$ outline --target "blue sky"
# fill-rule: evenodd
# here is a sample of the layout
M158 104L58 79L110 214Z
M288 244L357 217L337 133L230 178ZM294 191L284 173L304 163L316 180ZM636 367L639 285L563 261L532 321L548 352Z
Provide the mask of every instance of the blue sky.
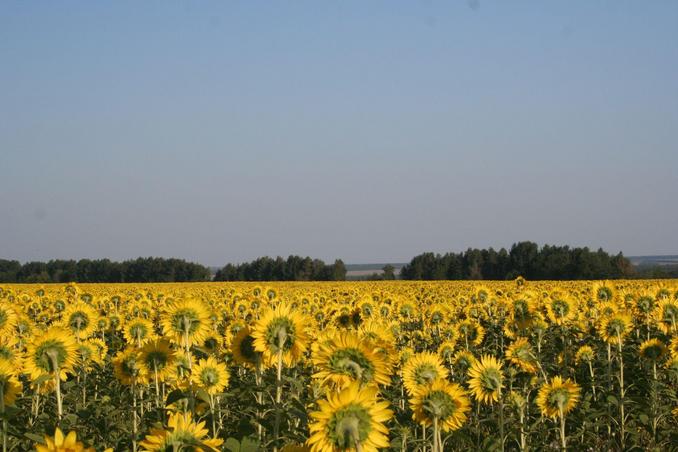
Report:
M215 265L269 255L299 254L358 263L408 260L420 252L508 246L517 241L599 247L628 254L678 254L678 1L450 2L370 1L343 2L43 2L3 1L0 6L0 257L24 261L49 258L176 256Z

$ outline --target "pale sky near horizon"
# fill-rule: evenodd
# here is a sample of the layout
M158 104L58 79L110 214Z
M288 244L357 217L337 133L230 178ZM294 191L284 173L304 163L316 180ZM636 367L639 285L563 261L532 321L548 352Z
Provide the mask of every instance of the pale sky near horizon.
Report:
M213 265L279 255L298 254L353 263L406 261L423 251L461 251L469 247L507 247L519 240L599 248L631 255L678 253L678 1L429 1L256 2L186 1L47 2L2 1L0 9L0 259L109 258L118 260L143 256L174 256Z

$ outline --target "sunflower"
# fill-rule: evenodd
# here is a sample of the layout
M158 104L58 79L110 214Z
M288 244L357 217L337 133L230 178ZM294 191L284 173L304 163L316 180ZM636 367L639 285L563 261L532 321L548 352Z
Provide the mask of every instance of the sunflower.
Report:
M129 345L137 347L141 347L148 342L154 339L155 336L152 322L147 319L144 319L139 317L135 317L125 322L123 329L123 335Z
M191 379L194 384L202 388L210 395L214 395L222 392L229 382L229 375L228 370L225 364L217 362L215 358L210 356L206 359L200 360L197 365L193 367L192 372Z
M171 348L169 341L162 339L156 339L147 343L140 349L139 362L143 374L149 375L149 378L157 379L159 381L164 381L172 365L175 358L175 353Z
M422 425L429 426L433 424L434 417L438 420L440 427L443 432L458 430L468 418L466 414L470 409L470 401L467 394L462 387L457 384L447 382L446 380L438 379L429 386L421 387L414 391L413 398L409 401L413 412L413 419Z
M10 406L14 405L17 395L22 392L23 387L16 374L15 367L12 362L0 358L0 389L2 392L4 402L4 406Z
M674 334L678 332L678 301L665 298L656 306L653 316L660 330L668 335Z
M639 355L644 359L656 363L660 361L667 353L668 349L665 344L658 339L655 338L644 341L639 348Z
M457 329L461 338L465 341L467 348L471 344L477 346L481 344L484 338L485 332L484 328L476 321L468 320L464 320L458 324Z
M595 357L595 353L592 347L588 346L589 345L585 345L580 347L577 351L575 355L575 363L579 364L584 363L590 363Z
M161 323L165 336L171 341L187 349L194 344L198 344L202 343L209 333L211 329L210 311L199 300L184 300L173 303L162 317Z
M429 385L438 379L446 379L448 375L448 371L445 367L441 359L438 355L431 352L422 352L410 357L405 364L402 370L402 374L403 384L409 393L413 393L417 388Z
M55 326L50 328L41 334L35 336L27 348L27 357L25 361L25 368L33 380L35 380L46 374L53 375L58 371L60 379L65 380L68 374L73 372L73 368L77 362L77 343L71 332Z
M54 437L49 436L45 436L45 444L35 444L35 448L36 452L95 452L95 448L88 448L83 445L83 443L77 441L77 436L75 431L71 431L65 437L61 430L57 427L54 434Z
M393 417L393 413L388 407L388 402L380 401L377 397L377 388L372 386L361 388L358 383L353 383L338 393L329 393L327 400L318 401L319 411L313 412L309 415L315 421L309 426L310 434L308 441L311 451L346 451L358 448L364 452L373 452L389 446L388 436L388 428L383 424Z
M508 347L506 351L506 359L523 371L529 373L533 373L537 371L538 367L538 363L531 345L528 341L527 338L521 337Z
M542 414L547 417L555 418L566 415L576 406L580 396L580 386L569 379L563 380L559 375L552 378L550 383L544 383L538 393L537 402Z
M631 315L623 312L617 312L612 315L604 317L601 321L599 327L599 333L602 339L609 344L619 344L620 340L623 342L623 340L627 334L631 332L633 328L633 323Z
M495 358L489 355L483 355L480 359L474 362L471 366L468 372L469 378L469 387L476 399L482 403L492 403L499 400L503 386L503 379L502 364Z
M609 281L601 281L593 284L591 292L593 299L599 302L610 302L615 300L617 294L615 289Z
M238 331L232 339L231 350L235 362L245 367L256 368L262 363L263 354L254 350L254 338L249 327L244 327Z
M95 332L97 324L98 315L94 308L84 302L78 301L67 306L62 315L59 325L73 333L78 340L85 339Z
M114 373L117 379L124 385L131 385L146 382L148 376L140 364L140 354L138 350L134 348L128 348L114 355L112 360Z
M169 452L179 450L191 450L195 452L217 452L224 441L218 438L208 438L208 431L205 427L205 422L195 423L189 413L175 413L170 416L167 429L160 429L156 428L152 429L150 434L146 436L144 440L140 442L141 451L154 452Z
M376 384L381 385L386 385L390 383L388 366L380 354L375 353L373 344L368 340L362 340L355 332L342 332L335 335L328 340L318 344L318 350L314 353L312 361L319 371L312 376L320 380L322 384L327 384L337 388L343 388L355 381L362 385Z
M276 360L276 356L280 356L286 364L291 365L300 359L308 344L308 336L306 332L306 327L309 322L305 317L283 304L273 309L267 309L256 323L252 335L254 339L254 347L256 351L263 353L265 359L272 363Z
M18 320L18 317L15 311L12 307L7 305L6 303L2 302L0 305L0 337L5 337L13 335L15 326Z
M575 301L567 295L558 292L551 295L551 299L546 301L547 314L550 321L554 324L559 325L563 325L567 323L575 317L577 307Z

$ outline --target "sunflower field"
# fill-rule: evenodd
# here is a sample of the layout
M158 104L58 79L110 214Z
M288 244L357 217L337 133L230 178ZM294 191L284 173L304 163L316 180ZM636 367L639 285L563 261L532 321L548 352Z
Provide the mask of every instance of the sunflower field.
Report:
M0 419L3 451L311 451L592 450L678 450L678 281L647 280L528 282L519 277L516 281L271 283L264 285L247 283L0 285Z

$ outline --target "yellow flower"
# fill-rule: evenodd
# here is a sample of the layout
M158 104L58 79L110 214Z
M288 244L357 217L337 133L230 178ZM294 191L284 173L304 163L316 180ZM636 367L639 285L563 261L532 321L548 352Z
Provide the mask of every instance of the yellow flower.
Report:
M319 411L313 412L309 415L314 421L309 427L311 437L307 440L313 452L336 451L348 451L358 447L364 452L373 452L389 446L388 436L388 428L383 424L393 417L393 413L388 407L388 402L380 401L377 397L377 388L372 386L360 388L359 383L353 383L338 393L329 393L327 400L318 401Z
M495 358L489 355L483 355L480 360L474 362L468 372L470 379L468 384L471 391L476 399L482 403L492 403L500 399L503 382L502 364Z
M91 335L96 330L97 320L99 316L95 309L82 301L78 301L67 306L62 315L59 325L73 333L79 339L85 339Z
M171 341L187 349L194 344L200 344L204 341L211 329L211 321L209 312L202 302L195 300L182 300L172 304L167 311L162 317L161 323L165 336Z
M198 364L193 368L191 378L194 384L202 388L210 395L214 395L222 392L229 382L229 375L228 370L225 364L217 362L214 357L209 357L206 359L200 360Z
M15 371L15 367L12 362L4 359L0 359L0 388L2 392L5 406L10 406L14 405L17 395L22 392L23 387L21 383L18 379Z
M25 361L25 368L33 380L37 379L46 374L53 375L58 371L60 379L65 380L68 374L73 372L73 369L77 361L77 344L72 333L59 327L51 327L50 329L34 337L32 341L27 348L27 357Z
M123 335L129 345L135 347L141 347L148 342L154 339L155 335L152 322L145 318L135 317L125 322L123 329Z
M175 352L171 349L169 341L162 339L156 339L149 342L140 350L139 363L143 374L148 375L149 379L153 379L157 378L158 381L164 381L172 365L175 358Z
M254 350L254 338L249 327L244 327L237 332L233 338L231 346L231 351L235 362L243 366L252 368L254 369L262 363L263 354Z
M123 384L128 385L142 383L146 382L148 377L140 363L141 354L136 348L128 348L116 354L112 360L115 377Z
M579 348L575 355L575 361L577 364L584 363L588 363L592 361L595 357L595 353L593 349L589 345L584 345Z
M45 445L39 444L35 444L36 452L95 452L95 448L88 448L83 445L83 443L77 441L77 437L76 432L72 431L65 436L61 430L57 427L53 436L55 437L45 436Z
M624 312L617 312L609 316L603 317L600 323L599 329L599 333L602 339L606 342L613 345L617 344L624 339L626 335L632 331L633 327L633 323L631 315Z
M343 388L355 381L362 385L371 384L387 385L390 383L388 366L379 354L375 353L373 344L367 340L362 340L353 332L342 332L318 345L318 350L314 352L313 363L320 370L312 376L320 380L322 384L329 384L334 387Z
M537 402L542 414L547 417L555 418L566 415L575 407L579 399L581 387L568 378L565 382L560 376L552 377L552 382L543 384L538 393Z
M417 388L429 385L438 379L446 379L448 375L448 371L439 356L430 352L422 352L410 357L405 364L402 370L403 385L409 393L413 393Z
M419 423L428 426L432 425L436 417L443 432L458 430L468 418L466 414L470 409L470 402L466 393L462 387L457 384L447 382L446 380L438 379L432 385L421 387L416 389L410 402L411 407L413 411L413 419Z
M193 421L190 414L179 413L175 413L170 416L167 429L152 429L150 434L146 436L144 440L140 442L141 451L156 452L178 450L187 450L206 452L216 452L223 442L223 440L218 438L208 438L208 431L205 427L205 422L201 422L197 423Z
M308 344L308 335L305 329L309 323L305 317L284 304L280 304L274 309L267 309L256 323L252 335L254 339L255 350L264 354L265 359L272 363L276 361L279 354L282 354L283 361L288 365L292 365L300 359Z
M520 369L528 373L533 373L537 371L538 367L538 363L531 345L528 341L527 338L521 337L508 347L506 351L506 359L516 366Z
M639 348L639 353L641 357L649 361L655 362L659 362L667 353L668 349L665 344L658 339L655 338L644 341Z

